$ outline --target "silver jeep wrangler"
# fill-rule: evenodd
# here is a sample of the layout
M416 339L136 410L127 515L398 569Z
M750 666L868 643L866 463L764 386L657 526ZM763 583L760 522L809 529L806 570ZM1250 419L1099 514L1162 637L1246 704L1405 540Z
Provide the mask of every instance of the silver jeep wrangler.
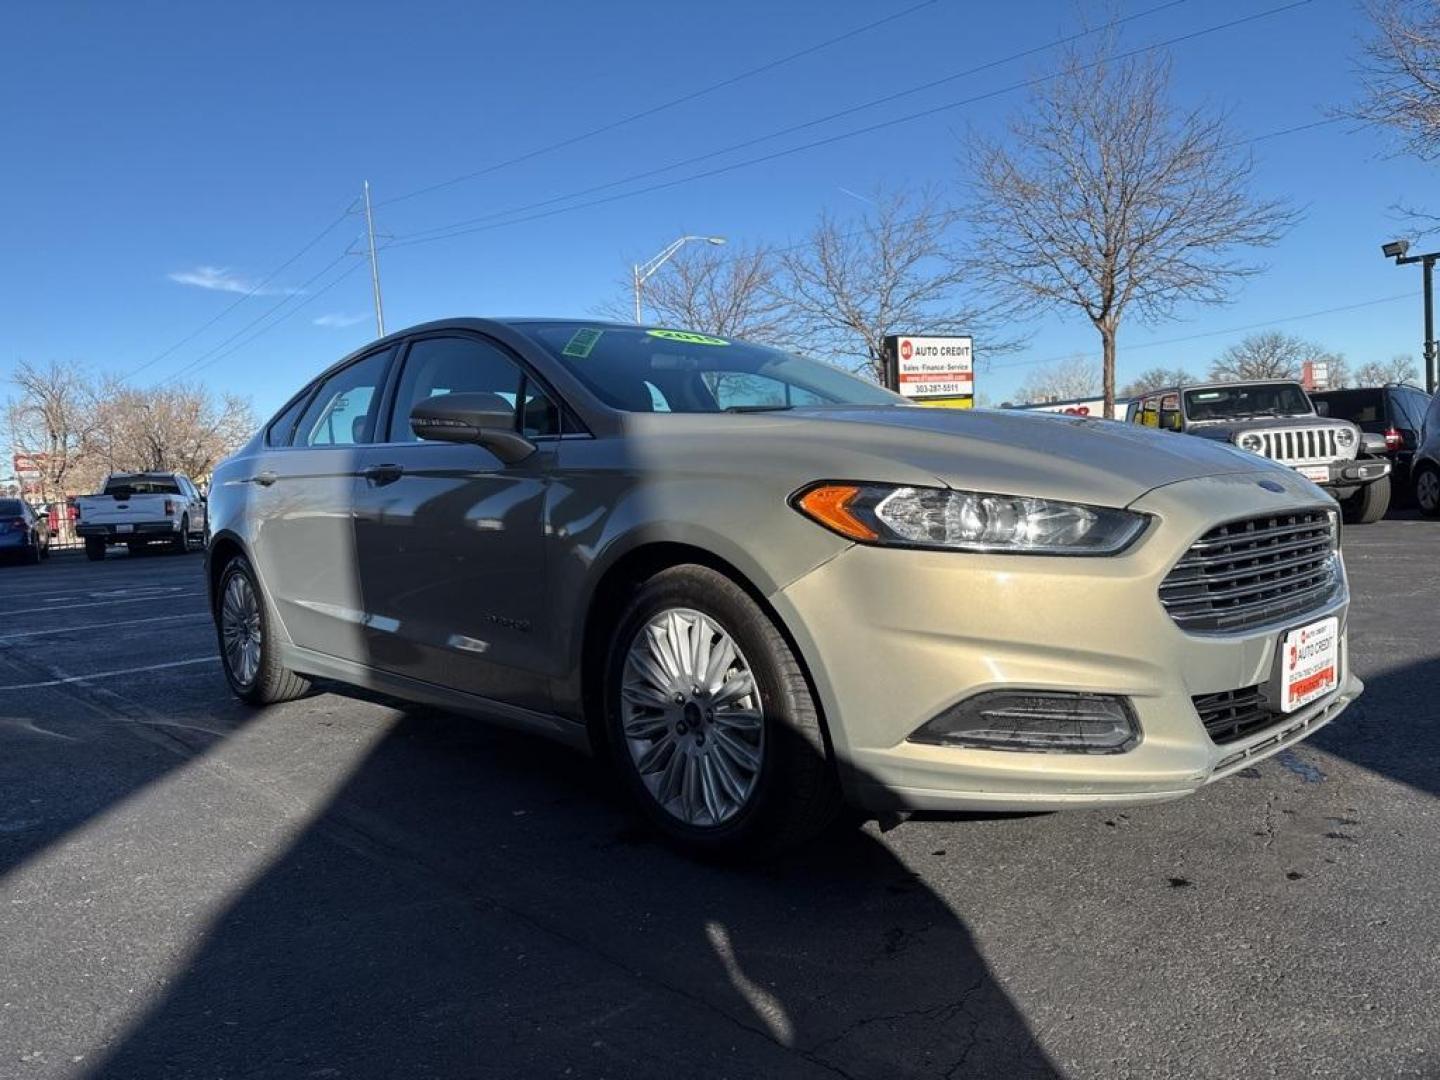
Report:
M1384 446L1369 447L1366 440L1375 441L1351 422L1319 416L1302 386L1287 379L1177 386L1145 394L1130 404L1129 419L1132 423L1230 443L1241 449L1290 466L1331 494L1340 503L1346 522L1371 523L1384 517L1390 502L1389 462L1383 456Z

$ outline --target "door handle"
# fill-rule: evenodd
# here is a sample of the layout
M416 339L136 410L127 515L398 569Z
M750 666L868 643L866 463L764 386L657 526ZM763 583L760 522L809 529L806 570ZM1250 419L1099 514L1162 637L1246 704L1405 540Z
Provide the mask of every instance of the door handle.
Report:
M278 481L278 474L273 471L265 470L253 477L254 482L267 487Z
M399 479L403 474L403 467L396 464L380 464L367 467L361 470L361 475L369 482L376 485L382 485L391 483Z

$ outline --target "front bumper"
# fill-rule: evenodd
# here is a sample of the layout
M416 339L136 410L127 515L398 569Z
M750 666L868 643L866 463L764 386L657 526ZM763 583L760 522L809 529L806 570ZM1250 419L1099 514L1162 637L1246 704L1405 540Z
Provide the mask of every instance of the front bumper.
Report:
M1313 477L1314 482L1325 488L1344 488L1351 489L1373 483L1390 474L1392 467L1390 461L1371 458L1331 462L1329 465L1314 467L1326 469L1326 478Z
M1154 518L1145 535L1124 555L1105 558L1006 556L852 547L770 597L804 655L817 687L848 796L869 809L1033 811L1154 801L1179 797L1302 739L1339 714L1362 690L1341 647L1338 691L1242 739L1219 746L1210 739L1191 698L1266 683L1275 667L1277 643L1284 631L1333 613L1345 625L1349 598L1344 583L1324 604L1274 625L1225 635L1185 633L1168 616L1158 598L1159 583L1194 541L1219 522L1317 506L1315 489L1297 475L1276 494L1257 485L1286 475L1269 471L1188 481L1150 491L1131 506ZM1138 746L1119 754L1036 753L930 745L907 740L918 727L958 701L984 691L1009 688L1119 695L1129 700L1142 730Z

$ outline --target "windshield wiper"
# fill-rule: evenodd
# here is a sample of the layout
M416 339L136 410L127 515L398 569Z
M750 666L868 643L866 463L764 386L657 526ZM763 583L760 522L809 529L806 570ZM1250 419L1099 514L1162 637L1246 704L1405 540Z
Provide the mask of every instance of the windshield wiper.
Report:
M744 413L778 411L786 411L795 407L787 404L757 404L755 405L734 405L726 407L724 411L728 413Z

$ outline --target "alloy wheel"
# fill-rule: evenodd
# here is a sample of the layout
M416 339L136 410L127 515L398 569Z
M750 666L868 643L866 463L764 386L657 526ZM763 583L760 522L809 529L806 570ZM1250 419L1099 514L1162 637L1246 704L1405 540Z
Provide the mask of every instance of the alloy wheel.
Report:
M714 827L726 823L748 805L757 787L764 756L764 715L754 672L732 636L709 615L687 608L669 608L651 617L633 638L626 656L620 689L623 735L634 767L648 794L670 815L692 827Z
M1426 469L1418 476L1416 484L1416 500L1422 510L1428 513L1433 513L1440 504L1440 472L1430 469Z
M251 583L245 575L237 572L232 574L226 584L221 604L220 626L226 664L237 683L248 688L254 681L260 666L262 639L261 619L258 599Z

